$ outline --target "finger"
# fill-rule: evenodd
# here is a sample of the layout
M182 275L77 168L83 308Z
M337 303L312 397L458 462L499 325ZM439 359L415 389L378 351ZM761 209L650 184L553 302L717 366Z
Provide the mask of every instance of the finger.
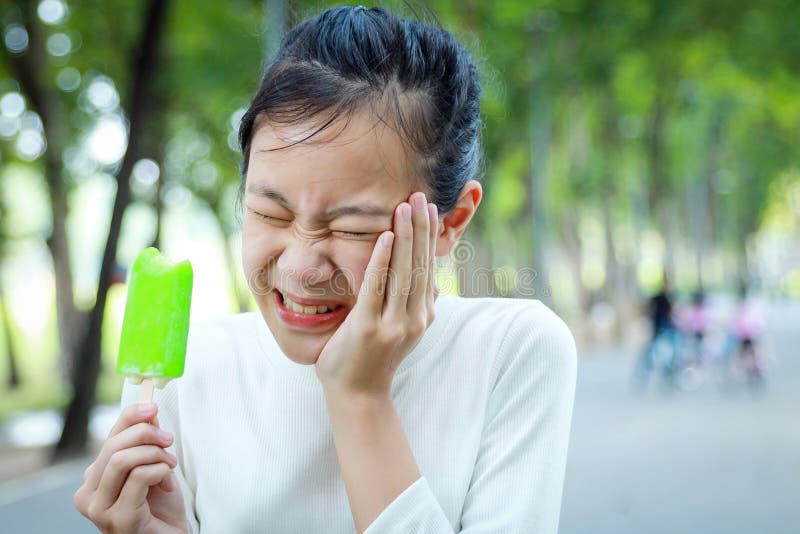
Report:
M428 259L429 265L429 272L426 296L429 311L432 315L434 311L434 305L438 290L435 278L435 260L436 242L438 235L438 209L435 203L430 203L428 206L430 222L429 251L429 255Z
M170 492L174 491L177 486L177 483L175 478L174 471L170 475L170 476L164 479L160 482L158 486L161 490L166 492Z
M84 516L88 517L88 505L92 495L91 490L88 489L85 484L82 484L73 495L73 504L78 511Z
M411 197L411 203L414 208L412 217L413 229L412 259L411 263L412 267L409 282L409 294L407 304L406 314L411 317L417 317L425 313L426 299L426 292L428 285L430 228L429 213L425 196L423 192L415 192Z
M94 467L94 462L93 462L86 468L83 474L83 480L85 483L88 479Z
M381 317L386 290L387 278L387 273L392 251L392 245L394 238L394 232L388 231L382 233L377 240L367 267L365 271L365 277L362 283L357 302L361 313L368 317Z
M141 465L155 464L163 462L168 464L172 468L177 465L177 458L159 446L147 445L124 449L115 453L111 458L104 472L95 496L101 509L107 509L111 507L119 496L125 482L132 470Z
M122 510L133 510L143 505L147 497L150 487L161 484L165 479L170 478L172 471L167 463L161 463L136 466L130 473L120 493L119 497L113 507Z
M106 441L96 461L87 481L87 486L94 490L98 488L102 476L112 455L120 450L142 445L157 445L161 447L167 447L172 444L173 438L172 434L143 421L125 429Z
M114 425L110 431L106 441L118 434L123 430L138 423L147 422L151 419L157 421L158 406L154 403L136 403L128 406L123 409ZM89 481L89 486L92 490L96 489L102 474L102 467L98 470L98 462L96 461L87 468L84 474L84 481Z
M385 315L386 320L394 320L399 317L405 316L407 307L408 290L411 267L411 255L413 243L413 230L411 221L412 213L412 207L404 202L399 204L395 214L394 224L395 234L388 275Z
M107 437L110 438L125 429L137 423L146 422L155 417L158 411L158 406L154 403L137 403L128 406L122 410L115 424Z

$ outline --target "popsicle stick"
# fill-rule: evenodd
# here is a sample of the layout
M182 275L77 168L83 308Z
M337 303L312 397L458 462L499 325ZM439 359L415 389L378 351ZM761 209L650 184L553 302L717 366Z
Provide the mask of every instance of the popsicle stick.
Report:
M152 378L144 378L141 383L139 391L139 403L153 403L153 397L154 383Z

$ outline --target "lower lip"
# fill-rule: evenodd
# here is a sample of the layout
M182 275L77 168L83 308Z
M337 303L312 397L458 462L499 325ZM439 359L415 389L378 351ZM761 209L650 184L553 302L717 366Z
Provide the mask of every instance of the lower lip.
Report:
M314 314L306 314L296 312L286 307L283 302L283 296L276 290L274 290L277 315L284 323L291 326L303 328L320 328L336 324L345 318L348 312L348 307L339 308L331 312Z

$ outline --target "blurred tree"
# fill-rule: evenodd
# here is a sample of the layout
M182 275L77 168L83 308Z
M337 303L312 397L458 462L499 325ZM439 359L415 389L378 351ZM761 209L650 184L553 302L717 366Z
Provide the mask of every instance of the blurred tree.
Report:
M15 347L13 337L13 320L11 314L11 308L8 304L4 281L0 272L0 316L1 324L3 344L3 351L6 357L8 369L7 385L8 389L16 389L20 384L20 377L17 362L18 358ZM7 238L1 230L0 232L0 259L4 258L4 250ZM2 210L0 207L0 228L2 228Z
M129 124L128 143L121 163L115 176L117 187L108 235L101 264L95 303L89 315L87 329L81 343L72 379L72 398L66 411L63 430L54 452L54 460L84 453L88 435L89 412L94 403L97 380L100 371L102 326L108 289L110 286L124 211L131 200L130 176L135 162L143 157L144 135L155 108L151 106L151 99L154 92L153 84L159 64L159 56L168 4L167 0L150 0L144 7L138 44L134 47L128 80L130 85L126 97L126 107Z
M63 153L68 141L70 120L63 101L52 82L52 69L48 63L47 37L37 16L35 1L12 2L6 14L12 27L18 31L20 42L9 47L7 39L3 57L6 69L15 77L33 112L40 118L47 147L43 156L43 172L50 197L51 221L51 231L46 243L52 257L55 280L61 366L68 375L73 367L77 345L80 341L82 319L75 305L72 283L72 270L65 222L67 214L67 189L62 160Z
M17 362L17 357L12 336L12 321L10 309L6 300L6 295L1 280L0 282L0 315L2 315L2 334L4 342L4 352L6 356L8 367L8 372L7 385L9 389L16 389L20 384L20 380Z
M280 25L263 27L269 21L273 10L279 10L278 19L292 20L291 5L278 2L196 3L183 1L176 3L166 43L166 60L172 67L161 74L161 81L165 88L166 143L161 177L166 191L179 186L191 192L195 199L206 206L217 224L235 307L242 311L249 310L249 294L239 269L234 248L239 229L235 201L241 182L239 171L240 159L237 136L238 122L258 84L265 59L264 50L269 36L284 31ZM227 43L225 47L218 47L219 42Z
M535 298L544 298L551 282L559 284L553 305L588 312L599 298L622 308L651 284L660 260L683 284L719 283L718 257L733 257L731 270L743 272L749 264L748 247L775 197L775 181L800 164L796 141L800 136L800 39L796 30L800 3L771 0L734 10L724 0L692 0L680 3L632 0L550 2L546 0L497 2L434 0L426 2L387 0L374 3L445 26L471 49L483 81L484 200L463 240L473 245L459 266L461 294L522 295L516 281L495 285L493 276L474 284L488 266L534 267L538 273ZM235 255L239 229L235 201L242 183L236 134L239 119L285 29L304 17L340 2L303 0L174 1L166 18L166 1L86 0L69 6L67 22L46 22L36 2L5 2L3 13L5 45L0 71L0 91L25 95L25 120L34 125L39 117L46 148L39 156L21 157L18 135L20 117L0 114L2 164L17 160L41 170L50 198L50 223L46 243L53 260L61 357L68 365L74 393L58 454L81 450L100 365L100 333L125 210L132 201L151 206L157 222L152 243L165 245L161 230L176 190L213 214L229 271L234 307L247 311L251 302ZM82 314L75 305L71 267L75 236L67 235L68 196L80 180L99 171L113 176L117 189L92 310ZM87 134L109 113L128 125L127 150L121 160L82 167L75 163L86 150ZM93 87L122 88L120 109L98 110L89 97ZM131 190L131 174L142 157L153 160L158 179L147 188ZM66 53L58 48L65 39L71 43ZM119 61L133 52L135 61Z
M19 386L20 380L17 362L17 357L12 336L12 320L10 308L8 304L2 273L0 270L0 311L2 326L3 350L7 360L8 370L7 385L8 389L14 389ZM9 239L5 231L5 207L4 203L0 201L0 265L2 264L2 260L6 255L6 251L7 243Z

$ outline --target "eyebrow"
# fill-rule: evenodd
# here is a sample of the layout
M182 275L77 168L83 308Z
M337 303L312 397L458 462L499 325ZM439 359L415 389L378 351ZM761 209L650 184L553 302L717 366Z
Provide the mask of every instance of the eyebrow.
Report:
M388 210L382 207L371 204L364 204L362 205L349 205L341 206L327 210L323 213L322 218L326 220L331 220L341 216L353 215L371 217L391 217L393 214L393 210ZM289 211L293 211L291 203L285 196L275 189L270 186L263 184L250 184L247 188L247 192L273 200Z

